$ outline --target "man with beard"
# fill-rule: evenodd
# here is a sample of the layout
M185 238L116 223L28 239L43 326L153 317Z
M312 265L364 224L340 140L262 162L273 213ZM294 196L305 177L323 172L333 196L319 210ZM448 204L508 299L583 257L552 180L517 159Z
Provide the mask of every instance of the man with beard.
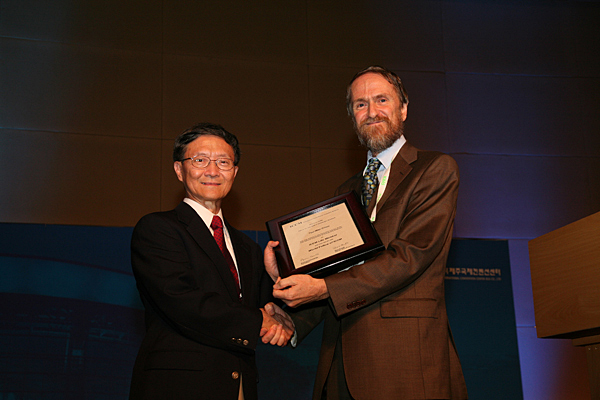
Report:
M447 318L444 289L446 261L451 241L459 180L458 166L451 157L442 153L419 150L408 143L402 134L407 114L408 98L400 79L395 73L378 66L372 66L356 74L347 89L347 107L360 141L368 150L368 160L365 170L351 178L337 189L337 194L355 190L362 194L363 204L386 248L374 258L342 272L320 279L305 275L293 275L284 279L279 278L273 248L278 242L270 242L265 252L267 270L275 282L274 295L286 302L296 330L292 344L298 344L318 324L324 320L324 331L313 395L314 399L467 399L466 386ZM270 306L268 311L286 317L284 311Z

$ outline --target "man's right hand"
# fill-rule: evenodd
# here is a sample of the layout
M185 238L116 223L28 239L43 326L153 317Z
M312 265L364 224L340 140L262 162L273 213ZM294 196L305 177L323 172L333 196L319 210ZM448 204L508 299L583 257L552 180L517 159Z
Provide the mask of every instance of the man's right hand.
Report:
M260 333L262 338L263 343L281 346L285 346L293 335L295 331L295 326L288 314L279 307L273 303L266 304L264 309L260 308L263 315L263 326Z

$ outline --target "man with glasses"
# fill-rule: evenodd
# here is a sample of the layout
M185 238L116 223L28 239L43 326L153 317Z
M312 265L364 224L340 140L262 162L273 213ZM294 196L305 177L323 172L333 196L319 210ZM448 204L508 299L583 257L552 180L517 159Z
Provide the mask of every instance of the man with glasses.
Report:
M221 202L230 191L238 170L240 151L236 137L218 125L203 123L184 131L175 141L173 156L175 173L184 186L187 196L174 210L149 214L142 218L135 227L132 238L132 266L141 298L145 307L146 333L135 363L131 386L130 399L238 399L253 400L257 398L257 374L254 351L261 335L264 342L284 346L293 333L264 311L264 307L272 298L272 282L265 271L260 247L224 220Z

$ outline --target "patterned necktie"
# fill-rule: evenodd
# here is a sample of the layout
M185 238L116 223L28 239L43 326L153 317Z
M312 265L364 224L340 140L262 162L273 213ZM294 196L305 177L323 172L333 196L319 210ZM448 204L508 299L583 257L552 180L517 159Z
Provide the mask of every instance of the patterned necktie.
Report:
M215 240L224 256L227 263L229 267L230 271L234 278L236 282L236 286L238 293L239 297L241 297L241 293L238 274L233 260L226 246L224 238L222 219L219 216L215 215L210 225L214 232L214 236Z
M367 208L371 200L378 185L378 180L377 173L381 164L380 160L376 158L371 158L364 174L363 186L362 190L363 204L365 208Z

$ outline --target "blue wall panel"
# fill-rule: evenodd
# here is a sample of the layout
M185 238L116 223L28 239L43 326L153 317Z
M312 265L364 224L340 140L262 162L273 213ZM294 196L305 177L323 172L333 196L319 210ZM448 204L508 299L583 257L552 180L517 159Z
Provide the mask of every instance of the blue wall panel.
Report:
M0 224L0 272L3 277L0 281L0 398L55 399L126 399L134 360L143 335L143 312L130 268L129 253L130 228L9 224ZM507 241L454 239L450 255L446 277L448 312L472 400L523 399L522 393ZM259 390L262 399L305 399L310 397L318 357L322 328L318 327L296 350L260 345L257 350L260 379ZM269 238L265 232L245 231L247 235L264 246Z

